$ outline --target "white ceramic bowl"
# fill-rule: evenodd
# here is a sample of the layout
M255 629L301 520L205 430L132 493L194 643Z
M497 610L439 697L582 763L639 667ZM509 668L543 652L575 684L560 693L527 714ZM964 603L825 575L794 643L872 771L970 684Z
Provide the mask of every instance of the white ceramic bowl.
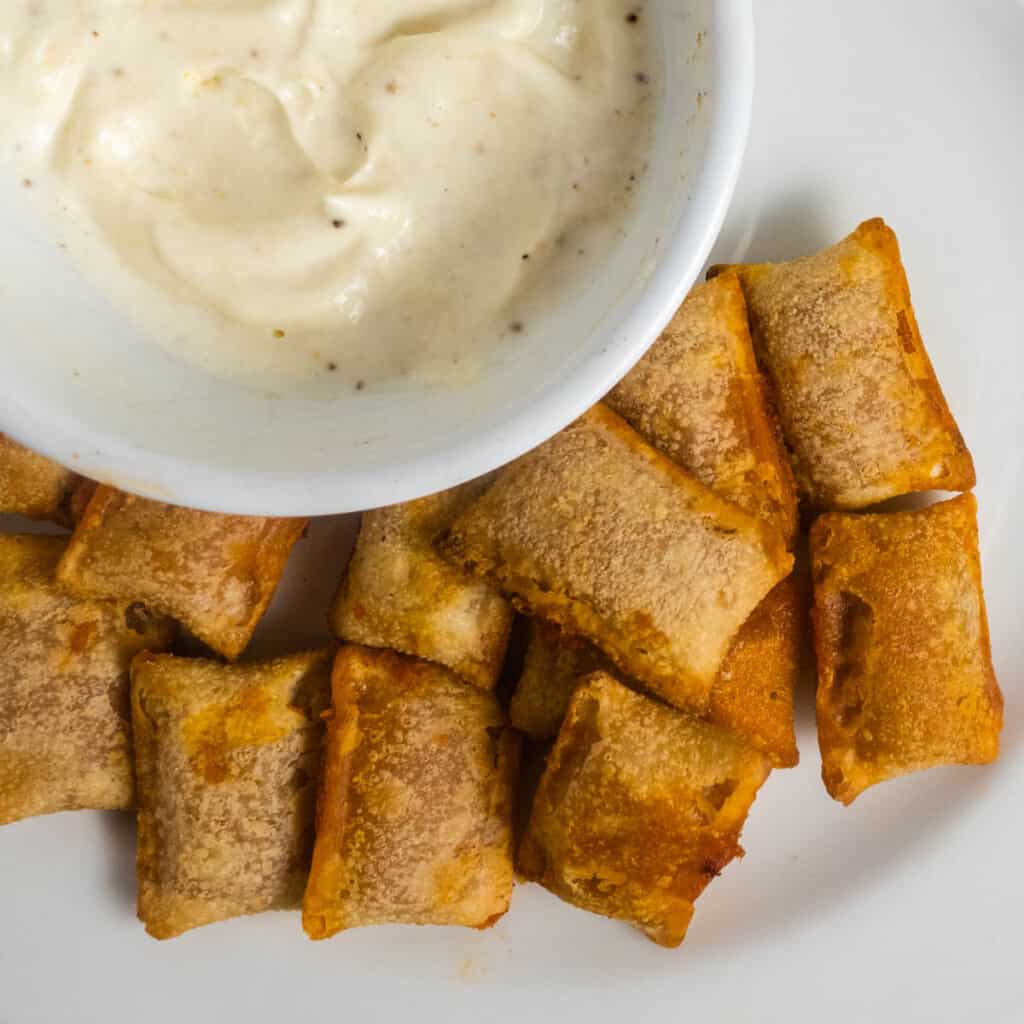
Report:
M629 234L583 291L567 296L546 322L532 323L530 332L492 358L477 381L458 390L400 387L327 402L249 392L212 378L163 354L95 293L67 261L26 207L15 182L0 184L0 296L5 326L0 338L0 430L94 478L153 498L217 511L275 515L339 513L383 505L438 491L502 465L551 436L606 393L642 355L664 327L701 270L721 225L738 176L748 132L753 86L753 20L751 0L649 0L666 67L666 87L659 103L654 151Z

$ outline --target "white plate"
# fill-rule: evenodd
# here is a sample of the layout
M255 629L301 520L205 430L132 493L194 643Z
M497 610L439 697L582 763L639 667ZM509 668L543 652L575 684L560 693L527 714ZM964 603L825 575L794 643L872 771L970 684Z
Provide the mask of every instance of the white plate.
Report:
M844 810L824 795L808 708L801 713L802 767L773 775L758 799L744 837L748 857L732 865L700 901L690 935L680 951L662 951L622 926L575 911L533 886L518 888L511 913L489 933L393 928L356 931L317 945L304 940L296 915L270 915L204 928L171 943L153 943L133 918L132 825L129 816L73 814L26 822L0 830L0 1020L12 1024L96 1020L153 1024L318 1021L648 1020L854 1024L862 1021L1009 1024L1024 1019L1024 979L1019 950L1024 759L1020 693L1024 648L1019 592L1024 552L1018 526L1024 507L1024 288L1020 253L1024 229L1024 7L1012 0L862 0L856 5L804 0L759 0L759 93L752 146L741 187L716 259L789 257L835 240L866 216L884 214L900 234L926 342L977 462L984 566L996 665L1008 700L1003 759L993 769L940 769L878 787ZM323 575L348 526L326 521L307 544L291 583L319 579L321 604L335 581Z

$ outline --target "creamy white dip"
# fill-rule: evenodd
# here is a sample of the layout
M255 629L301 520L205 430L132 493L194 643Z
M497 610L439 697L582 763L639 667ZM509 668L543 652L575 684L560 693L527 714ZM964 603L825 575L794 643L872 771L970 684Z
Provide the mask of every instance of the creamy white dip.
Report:
M558 291L572 286L621 234L629 212L629 196L645 167L657 79L643 3L613 0L5 0L0 5L0 145L8 172L23 177L26 194L49 211L62 244L97 283L164 346L214 373L261 385L296 387L329 373L339 386L361 386L408 373L458 381L509 336L529 330L529 317Z

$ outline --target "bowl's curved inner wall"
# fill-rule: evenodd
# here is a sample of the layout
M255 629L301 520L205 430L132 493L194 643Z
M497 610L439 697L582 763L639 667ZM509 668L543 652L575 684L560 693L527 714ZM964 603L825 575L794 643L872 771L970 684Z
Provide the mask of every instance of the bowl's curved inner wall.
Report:
M237 487L251 473L278 480L280 488L302 487L340 472L368 478L386 468L395 480L419 460L438 465L469 436L500 435L554 390L620 345L631 312L685 218L705 152L715 99L712 92L715 58L712 3L652 0L647 10L656 18L665 82L657 114L654 149L628 234L585 289L492 358L475 384L452 390L395 385L390 390L358 394L331 402L249 392L208 377L146 341L82 279L23 201L20 181L0 183L0 289L5 317L0 347L4 378L0 387L0 428L66 461L74 455L83 471L153 495L201 504L197 489L232 479ZM352 494L335 507L360 508L360 494ZM641 353L634 346L619 369ZM206 507L224 504L214 495Z

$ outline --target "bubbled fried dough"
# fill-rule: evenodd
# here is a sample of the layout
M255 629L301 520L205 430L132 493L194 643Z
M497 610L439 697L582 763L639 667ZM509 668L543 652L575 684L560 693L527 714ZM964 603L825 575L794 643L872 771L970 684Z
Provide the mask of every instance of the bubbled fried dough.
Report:
M693 913L693 902L732 859L743 854L738 837L757 792L771 770L766 758L724 730L635 693L604 673L595 673L577 689L535 795L530 822L519 851L519 867L527 878L537 881L563 899L589 911L629 922L661 945L673 947L682 943Z
M820 510L860 509L899 495L932 489L967 490L975 484L973 461L947 405L921 339L896 236L881 219L866 222L838 245L812 256L786 263L735 267L746 296L758 358L772 381L781 425L792 454L798 485L811 506Z
M235 658L245 649L278 584L291 550L309 521L216 514L171 506L121 492L101 485L91 495L58 569L59 581L75 594L138 600L180 621L210 648L228 658Z
M54 572L67 543L63 537L0 535L0 824L37 815L76 809L126 809L134 806L135 792L129 709L129 663L140 650L162 648L173 640L174 624L125 601L82 600L67 594L54 583Z
M320 717L328 702L329 659L326 652L313 652L261 663L228 666L214 661L142 654L132 664L132 703L139 795L138 844L138 913L150 935L160 939L172 938L192 928L246 914L298 907L307 877L313 841L316 788L320 769L323 729Z
M792 470L766 397L766 384L756 364L741 285L735 274L725 273L693 290L651 350L604 400L654 447L685 468L714 492L767 522L791 545L798 528L797 498Z
M489 485L489 477L423 499L364 513L356 547L332 613L332 629L338 637L353 643L392 649L444 665L481 689L491 689L496 684L506 650L513 614L509 604L496 589L442 559L433 548L433 540Z
M323 939L348 928L393 923L488 927L508 910L513 884L512 847L513 786L518 764L518 746L494 696L469 686L442 667L386 651L346 645L338 651L333 676L333 708L329 721L324 777L318 806L316 847L303 910L303 924L310 938Z
M1004 703L991 663L988 629L981 580L974 496L966 495L921 510L889 514L821 516L810 531L815 593L814 619L819 678L817 712L824 781L830 795L848 804L869 786L903 774L943 764L985 764L997 758Z
M790 571L793 561L775 531L736 506L720 499L687 472L651 448L617 415L600 404L546 443L502 471L494 485L457 520L441 546L449 558L502 586L522 609L589 638L622 669L669 702L706 711L714 681L734 634L769 590Z
M34 519L47 520L66 525L71 522L70 501L73 493L81 478L73 472L21 445L0 433L0 514L15 514Z

